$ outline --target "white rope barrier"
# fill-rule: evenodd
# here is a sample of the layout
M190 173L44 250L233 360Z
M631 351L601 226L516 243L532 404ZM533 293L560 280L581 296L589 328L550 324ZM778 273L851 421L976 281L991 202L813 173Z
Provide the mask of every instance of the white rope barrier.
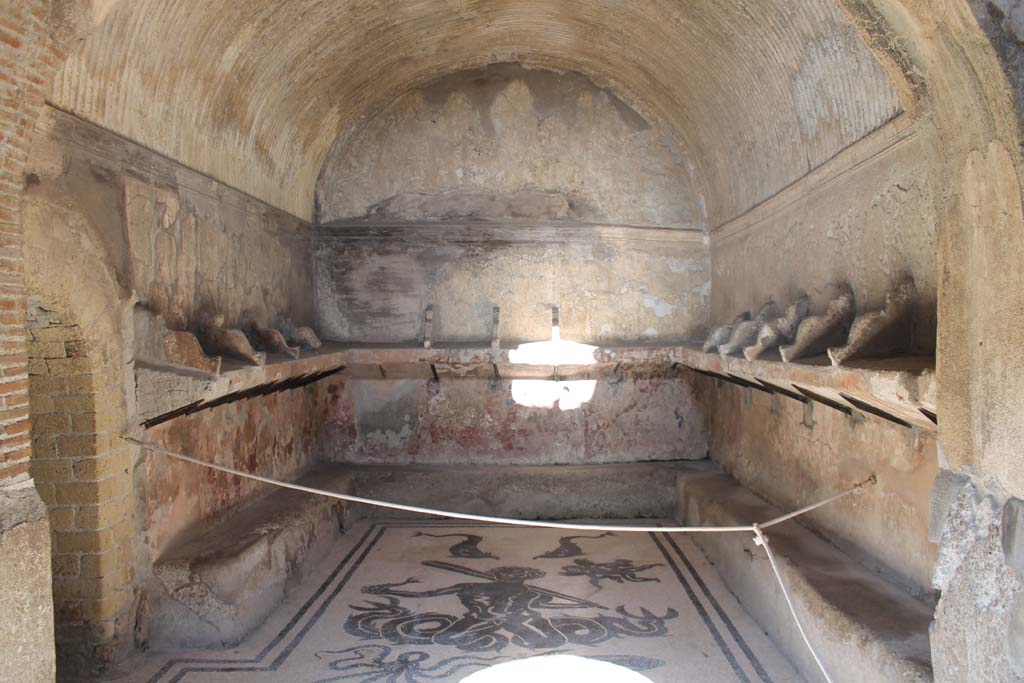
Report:
M834 496L759 524L732 526L651 526L603 525L515 519L455 512L378 500L340 493L273 479L205 461L125 435L124 439L149 451L225 473L283 488L364 505L454 519L511 526L565 530L635 533L661 532L666 533L719 533L750 532L754 534L754 542L764 549L774 574L796 624L800 634L827 682L832 683L832 679L812 645L797 614L796 610L763 530L790 520L841 499L877 482L875 475Z
M765 550L766 554L775 577L780 587L793 619L801 636L827 683L833 683L831 677L812 644L797 613L785 583L776 563L774 556L769 546L767 537L763 534L760 525L754 524L755 537L754 542Z

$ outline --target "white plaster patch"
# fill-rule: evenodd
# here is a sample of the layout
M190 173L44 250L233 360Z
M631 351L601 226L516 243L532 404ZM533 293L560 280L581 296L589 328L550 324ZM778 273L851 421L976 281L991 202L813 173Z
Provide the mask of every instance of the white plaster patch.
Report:
M657 329L653 328L648 328L641 333L641 337L646 338L657 338L659 334Z
M680 273L703 272L704 268L703 264L693 260L669 257L662 257L662 262L674 273Z
M654 313L656 317L663 318L673 313L676 307L663 300L648 294L643 294L643 305Z
M407 422L398 433L391 429L373 431L364 436L366 443L372 447L402 447L412 436L412 429Z

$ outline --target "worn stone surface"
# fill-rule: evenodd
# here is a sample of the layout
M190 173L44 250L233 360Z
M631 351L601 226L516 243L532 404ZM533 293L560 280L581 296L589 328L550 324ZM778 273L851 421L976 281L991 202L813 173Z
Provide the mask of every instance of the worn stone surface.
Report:
M701 237L690 232L625 228L492 225L457 225L449 227L377 227L321 229L315 242L315 276L318 328L326 340L372 342L420 342L425 307L434 304L433 337L435 341L491 341L494 305L501 308L501 338L507 344L551 339L551 305L560 306L562 339L589 343L622 340L662 340L701 336L707 323L708 287L708 255Z
M263 350L269 353L277 353L285 355L293 359L298 359L301 350L299 346L290 346L284 336L279 330L272 328L265 328L257 326L252 326L252 335L256 340L259 347Z
M0 620L0 647L5 653L0 659L0 679L11 681L54 681L56 669L53 622L54 618L50 550L50 529L46 507L40 499L28 477L24 476L0 486L0 575L4 582L0 592L0 609L4 617Z
M970 481L967 475L940 468L934 481L930 499L930 506L928 528L928 537L930 542L939 543L942 539L950 512L965 484Z
M785 583L816 650L835 679L867 683L873 681L932 681L928 630L932 609L870 571L798 523L791 522L765 531ZM820 679L820 673L792 620L762 548L755 545L751 534L694 534L694 541L703 549L741 601L808 680ZM781 513L728 476L680 478L680 521L692 525L743 525L775 518Z
M309 386L221 406L165 423L148 431L146 438L166 448L208 461L284 480L296 477L314 463L318 454L320 432L328 410L341 389L335 381L327 380ZM145 565L154 560L183 532L214 519L252 497L264 494L269 490L266 485L198 467L155 454L147 454L134 471L140 521L139 546L146 558Z
M124 302L134 295L172 329L197 332L202 310L223 312L228 327L237 327L249 318L268 326L278 312L287 312L299 325L312 323L311 271L308 224L130 142L66 114L49 108L38 124L39 143L34 147L31 164L35 179L26 195L27 248L38 266L54 265L48 275L64 271L65 285L80 288L97 300L95 306L108 316L112 297ZM84 321L101 316L100 312L76 311ZM80 278L65 275L81 272Z
M782 344L794 340L799 324L806 316L809 309L809 302L807 296L801 296L787 307L785 316L767 321L758 332L756 343L744 348L743 355L748 360L754 360L767 350L775 348Z
M213 352L235 357L249 362L254 365L261 366L266 363L266 353L255 351L246 333L240 329L225 327L224 314L216 314L209 317L200 323L200 334L206 347Z
M802 679L733 596L712 565L688 537L657 535L657 519L618 521L649 528L649 533L597 533L420 519L374 519L355 524L307 584L301 587L251 636L229 651L169 650L140 653L116 680L122 683L160 683L193 677L207 683L235 683L242 673L247 683L339 680L354 681L421 678L438 683L505 680L571 681L614 680L622 683L735 682L739 671L749 678L793 683ZM572 653L571 666L524 676L516 671L519 664L530 668ZM499 664L513 663L511 672Z
M720 325L714 328L702 345L703 352L714 352L723 344L727 343L731 337L736 326L750 319L750 312L744 312L737 316L733 323Z
M937 287L937 219L932 182L920 132L904 121L889 125L832 160L825 166L750 213L712 231L712 318L723 321L738 311L761 305L765 298L791 302L801 290L809 296L811 313L821 315L835 296L831 283L847 282L855 294L857 312L864 313L883 308L886 295L905 273L913 277L920 293L912 306L911 317L914 328L910 348L919 353L933 353L935 345Z
M632 462L650 460L703 459L707 453L707 441L701 405L693 378L681 376L673 379L662 378L596 382L593 398L574 410L520 406L513 400L511 382L470 379L444 380L371 380L347 382L339 393L333 395L327 419L324 456L339 462L394 464L554 464Z
M288 342L303 348L315 351L321 349L322 343L315 331L311 328L307 326L296 326L288 316L281 316L275 322L275 328L278 329Z
M379 113L353 136L345 136L330 152L320 176L316 197L318 223L357 218L379 221L546 220L699 228L705 224L703 203L691 161L662 125L653 125L613 94L579 73L560 73L513 64L495 64L482 69L455 73L408 93Z
M1001 531L1001 543L1006 564L1014 569L1017 573L1019 578L1024 578L1024 525L1024 502L1017 498L1011 498L1005 502L1002 514Z
M928 540L929 496L937 470L935 436L897 426L873 416L855 420L822 404L814 404L808 421L803 404L788 397L702 380L710 385L707 396L714 408L710 415L710 455L739 482L783 509L793 509L822 500L875 473L879 482L858 495L816 510L805 518L833 542L873 570L882 571L906 590L933 601L931 575L937 548Z
M999 497L968 481L961 489L951 510L943 533L934 581L943 591L936 609L932 638L933 660L938 681L1002 681L1019 679L1021 644L1019 605L1024 586L1019 575L1006 563L1001 544L1002 503Z
M202 370L215 374L220 373L221 361L221 356L210 356L205 353L195 335L191 332L177 331L167 331L164 336L164 357L168 362Z
M361 496L467 513L533 519L580 519L593 518L616 519L628 512L642 518L670 518L674 511L676 498L675 483L677 476L697 475L718 469L707 460L691 463L636 463L589 466L582 465L501 467L470 464L458 466L417 466L403 467L357 466L352 468L355 493ZM359 514L376 518L420 516L359 505L356 510Z
M769 302L761 307L753 320L741 321L736 324L727 343L719 345L718 349L720 354L724 356L737 354L756 340L764 324L778 315L778 308L774 302Z
M106 0L77 7L28 2L3 7L2 92L4 103L0 220L4 227L4 354L12 422L4 429L8 477L28 467L24 409L22 310L22 202L51 177L25 165L32 124L64 53L52 42L77 48L49 99L273 203L310 213L313 183L329 144L402 93L445 72L511 58L586 71L651 121L665 119L677 132L707 188L709 225L715 225L789 185L789 190L755 210L744 225L773 225L773 230L736 230L754 258L730 260L728 247L716 237L719 273L758 272L757 286L783 288L814 270L808 289L837 278L849 278L869 309L897 271L910 270L924 293L939 290L939 358L941 431L948 463L1021 496L1024 479L1020 466L1022 369L1021 259L1020 158L1020 58L1014 3L977 0L840 0L836 2L695 3L527 2L382 4L356 13L351 3L298 2L285 7L266 1L231 6ZM26 282L58 290L101 346L98 354L114 368L127 367L134 350L121 348L122 278L103 260L109 250L87 235L63 196L31 220L44 229L25 237ZM202 278L231 261L215 288L245 293L230 305L280 310L266 291L243 274L260 262L293 263L259 239L260 254L239 255L209 248L212 264L153 279L144 301L189 290L190 272ZM966 582L941 619L965 631L943 641L950 661L978 637L981 650L999 645L999 628L973 630L986 586ZM850 145L902 109L915 130L913 144L884 144ZM764 300L755 285L715 276L726 316ZM121 225L102 210L118 203L88 184L77 196L106 225ZM931 339L927 301L915 315L915 342L925 352ZM940 242L939 268L928 268L919 236L935 236ZM210 180L212 211L233 192ZM161 193L150 213L174 215L172 202ZM824 163L827 168L804 183L800 176ZM224 231L251 225L248 220L231 220ZM811 291L818 311L825 293ZM780 302L791 292L770 292Z
M277 490L215 523L203 525L175 543L153 565L153 579L147 587L147 608L145 616L143 644L155 643L162 647L220 647L236 645L250 630L257 626L296 588L339 539L345 503L296 491ZM351 476L346 470L320 468L299 478L301 484L341 493L351 493Z
M1020 466L1020 444L1024 442L1024 425L1018 400L1024 390L1024 357L1017 351L1024 342L1024 299L1014 293L1024 291L1024 217L1016 167L1016 154L998 142L974 150L965 161L958 181L964 193L961 220L953 232L945 234L940 259L951 280L944 288L941 312L949 324L938 337L943 377L939 395L944 415L944 446L952 468L972 466L982 479L995 478L1011 496L1024 497L1024 470Z

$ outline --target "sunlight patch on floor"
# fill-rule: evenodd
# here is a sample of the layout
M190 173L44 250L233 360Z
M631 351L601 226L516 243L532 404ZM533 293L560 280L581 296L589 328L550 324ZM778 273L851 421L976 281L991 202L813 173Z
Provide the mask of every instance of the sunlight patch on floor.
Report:
M535 657L499 664L475 673L463 679L461 683L519 683L526 681L533 683L563 683L567 681L587 681L591 683L652 683L650 679L626 668L607 662L569 655L548 655Z

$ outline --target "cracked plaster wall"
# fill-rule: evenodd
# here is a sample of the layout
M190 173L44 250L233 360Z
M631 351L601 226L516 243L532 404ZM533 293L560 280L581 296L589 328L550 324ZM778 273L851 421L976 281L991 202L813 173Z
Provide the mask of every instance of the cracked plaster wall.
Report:
M707 450L705 419L696 383L687 377L634 377L617 382L598 380L593 398L575 410L520 406L513 400L508 379L497 384L481 379L427 380L359 380L347 382L332 399L324 432L324 456L335 461L368 464L588 464L705 458Z
M326 161L316 191L316 221L322 223L348 219L391 220L552 220L699 228L705 224L704 201L691 161L663 124L653 125L615 95L577 72L561 73L513 64L494 64L482 69L457 72L405 94L367 122L356 134L339 138Z
M550 339L552 305L559 306L562 339L595 343L694 337L705 327L709 300L707 249L692 233L669 231L528 229L490 225L443 228L383 228L361 232L358 238L349 231L320 230L314 244L317 327L327 340L385 342L416 341L422 337L424 307L435 305L434 340L490 342L493 306L501 307L500 335L508 343Z

